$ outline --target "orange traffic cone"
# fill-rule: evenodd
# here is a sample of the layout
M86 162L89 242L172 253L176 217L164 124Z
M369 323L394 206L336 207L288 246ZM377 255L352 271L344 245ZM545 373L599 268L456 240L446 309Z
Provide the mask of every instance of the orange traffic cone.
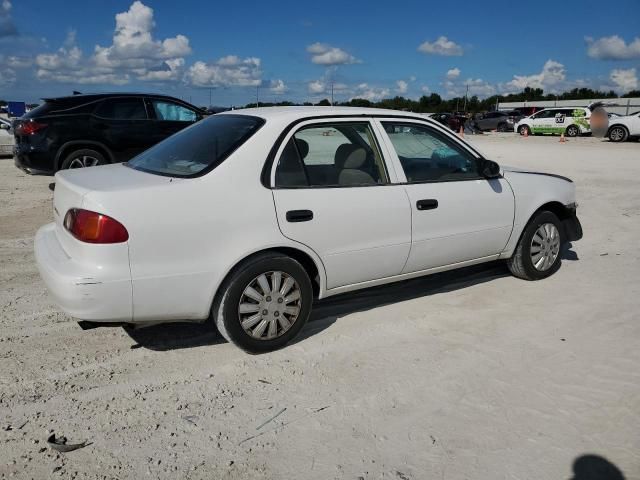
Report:
M559 143L564 143L566 142L564 133L561 133L561 137L560 138Z
M459 137L464 138L464 128L461 124L458 134Z

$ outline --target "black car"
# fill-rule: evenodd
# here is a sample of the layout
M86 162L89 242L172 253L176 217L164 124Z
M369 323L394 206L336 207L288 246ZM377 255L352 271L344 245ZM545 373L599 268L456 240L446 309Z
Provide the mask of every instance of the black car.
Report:
M130 93L86 94L44 99L44 103L14 122L15 148L15 165L28 172L53 173L61 169L85 167L126 161L164 139L206 116L205 111L178 99L164 95Z

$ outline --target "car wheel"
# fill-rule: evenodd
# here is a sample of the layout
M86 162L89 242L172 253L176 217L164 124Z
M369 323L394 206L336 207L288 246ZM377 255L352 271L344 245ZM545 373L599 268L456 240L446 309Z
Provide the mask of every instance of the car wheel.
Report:
M212 309L212 316L218 329L222 336L244 350L251 353L262 353L282 348L298 334L307 321L310 314L313 298L313 290L309 276L301 264L291 257L277 253L264 253L251 258L235 269L221 287Z
M609 140L613 142L622 142L626 140L628 136L628 132L625 127L619 126L614 126L609 130L608 135Z
M523 125L518 128L518 133L521 135L530 135L531 133L529 126L525 125Z
M107 164L105 157L100 152L90 149L82 149L74 151L65 158L60 168L63 169L68 169L83 168Z
M497 130L499 132L507 132L508 130L507 124L505 123L500 123L499 125L498 123Z
M573 125L571 125L567 127L566 131L566 135L569 137L575 137L579 136L580 132L580 130L577 126Z
M562 228L558 217L550 211L541 211L536 214L528 224L523 233L512 257L507 260L508 268L514 276L528 280L539 280L550 276L560 268L561 262L560 250L563 244Z

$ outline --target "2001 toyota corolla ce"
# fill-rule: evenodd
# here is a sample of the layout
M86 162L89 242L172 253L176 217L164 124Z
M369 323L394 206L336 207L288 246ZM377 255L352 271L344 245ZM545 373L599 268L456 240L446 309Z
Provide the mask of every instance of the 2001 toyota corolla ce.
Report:
M41 228L35 238L35 253L42 278L64 311L77 319L105 324L144 324L164 321L213 319L223 336L247 351L260 352L282 347L299 333L310 314L313 299L487 261L504 259L515 276L531 280L543 279L559 269L562 244L583 236L576 214L575 187L566 177L501 168L438 123L414 114L373 109L285 107L242 110L215 115L167 139L126 163L57 172L54 200L55 222Z

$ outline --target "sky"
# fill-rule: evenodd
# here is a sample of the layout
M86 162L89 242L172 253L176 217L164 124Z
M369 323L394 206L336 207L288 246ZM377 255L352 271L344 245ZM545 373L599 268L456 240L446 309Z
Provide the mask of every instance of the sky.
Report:
M526 85L554 93L577 87L612 90L622 94L640 88L640 0L560 2L468 1L337 1L307 2L293 1L109 0L0 0L0 95L1 99L34 102L43 97L67 95L73 92L139 91L167 93L199 105L239 106L256 100L274 102L283 100L316 102L330 96L332 84L336 102L360 97L374 101L399 95L416 99L425 94L437 93L446 99L468 93L480 97L521 91Z

